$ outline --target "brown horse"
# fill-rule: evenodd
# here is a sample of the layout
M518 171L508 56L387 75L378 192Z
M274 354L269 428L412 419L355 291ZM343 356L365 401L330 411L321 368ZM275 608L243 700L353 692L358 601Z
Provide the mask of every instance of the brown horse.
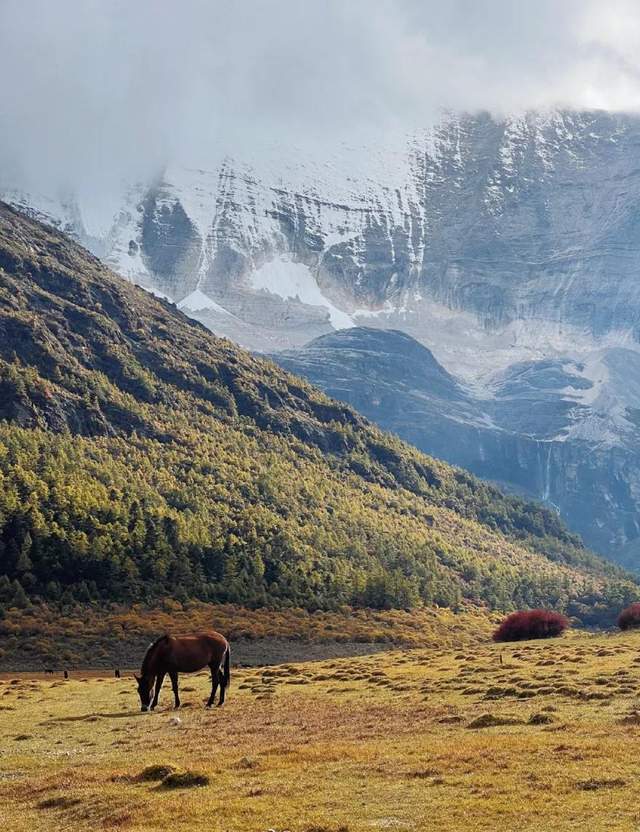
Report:
M144 657L140 676L135 676L143 712L156 707L164 677L168 674L171 680L175 701L175 708L181 706L178 691L178 673L183 672L189 673L198 671L207 666L211 669L212 690L206 707L213 704L218 685L220 685L220 696L218 706L222 706L225 698L225 691L230 683L230 647L226 639L219 633L212 631L201 634L175 637L168 635L164 635L151 644Z

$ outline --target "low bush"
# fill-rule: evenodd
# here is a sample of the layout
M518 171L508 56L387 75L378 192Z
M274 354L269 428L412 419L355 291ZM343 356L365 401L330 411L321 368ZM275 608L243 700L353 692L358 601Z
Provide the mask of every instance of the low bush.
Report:
M569 625L568 619L561 614L543 609L535 609L515 612L507 616L493 634L493 640L497 642L505 642L554 637L560 635Z
M640 603L633 603L622 611L618 617L617 622L618 626L621 630L625 630L640 627Z

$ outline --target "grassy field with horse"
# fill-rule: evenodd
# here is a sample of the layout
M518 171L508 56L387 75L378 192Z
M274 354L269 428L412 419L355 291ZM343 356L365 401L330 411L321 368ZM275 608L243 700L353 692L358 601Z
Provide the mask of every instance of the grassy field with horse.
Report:
M72 672L70 678L5 674L0 684L0 820L12 832L103 829L235 832L361 832L378 829L409 830L632 830L640 825L640 765L637 750L640 733L640 631L599 635L573 631L551 640L496 644L480 630L477 637L451 646L396 650L375 655L233 670L224 708L205 709L210 692L210 670L180 678L181 709L175 711L170 689L164 689L155 712L142 714L133 673L111 676Z

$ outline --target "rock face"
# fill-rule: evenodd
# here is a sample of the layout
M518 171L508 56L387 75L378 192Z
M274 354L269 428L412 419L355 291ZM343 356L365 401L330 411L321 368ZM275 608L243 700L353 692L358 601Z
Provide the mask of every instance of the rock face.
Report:
M28 207L76 235L122 274L183 303L197 289L211 301L209 307L192 310L221 328L243 334L250 346L263 349L273 342L294 345L314 334L370 317L383 324L401 321L426 343L433 311L469 313L482 329L500 333L517 322L544 321L546 334L555 335L558 327L573 327L596 338L619 332L636 339L640 292L635 276L638 266L640 122L636 118L599 113L551 112L497 121L486 115L449 117L425 133L404 138L389 150L343 146L319 161L298 150L265 149L246 161L221 156L210 171L168 168L155 182L126 189L115 211L97 222L70 197L52 199L2 188L8 202Z
M581 368L571 361L545 360L515 364L497 380L493 398L483 400L459 383L435 360L431 352L403 332L358 328L320 337L302 349L283 351L272 356L281 366L308 379L334 397L350 403L370 419L431 454L468 469L515 492L531 496L554 506L592 546L629 565L637 564L639 537L637 507L640 496L640 434L631 413L629 428L604 440L605 431L596 412L587 402L593 387ZM624 378L632 385L640 376L640 363L634 352L610 349L603 359L609 369L626 367Z
M5 198L74 233L124 275L182 302L197 289L213 301L210 308L218 315L234 316L256 348L274 339L295 341L315 328L340 328L357 318L404 319L413 329L424 329L425 307L470 313L483 328L498 332L516 322L536 320L551 325L574 326L595 337L622 331L635 338L640 292L635 276L638 266L640 122L635 118L598 113L554 113L496 121L488 116L449 117L429 132L404 139L397 149L342 148L319 162L298 151L266 150L247 162L222 156L211 171L168 168L154 183L127 188L114 214L96 222L69 196L54 199L3 189Z
M429 430L427 449L555 505L592 546L629 562L640 552L636 453L640 398L640 119L605 113L548 112L497 120L487 115L447 116L434 128L376 148L348 146L314 155L293 148L259 149L251 159L220 155L208 170L168 168L153 182L126 188L115 208L101 214L71 197L48 197L0 187L5 199L71 233L125 277L174 302L215 331L253 349L270 352L300 347L315 338L355 326L403 330L432 352L413 362L415 374L422 359L432 383L434 359L451 384L446 396L429 395L429 409L402 413L402 435L420 444ZM446 428L454 416L465 428L466 453L450 447ZM443 439L419 421L428 418L443 428ZM333 392L338 379L322 384Z

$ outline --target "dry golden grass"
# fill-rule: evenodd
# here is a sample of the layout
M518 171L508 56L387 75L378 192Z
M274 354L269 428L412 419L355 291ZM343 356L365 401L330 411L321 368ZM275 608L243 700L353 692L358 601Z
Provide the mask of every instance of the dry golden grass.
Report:
M161 698L161 710L152 714L139 713L132 679L5 679L0 685L0 815L4 829L20 832L103 829L233 832L363 832L367 830L587 830L634 830L640 826L639 740L640 632L594 636L576 633L551 641L498 645L487 642L460 648L402 650L373 656L236 671L226 708L207 712L201 707L209 689L205 674L182 678L185 705L176 725L168 687Z

